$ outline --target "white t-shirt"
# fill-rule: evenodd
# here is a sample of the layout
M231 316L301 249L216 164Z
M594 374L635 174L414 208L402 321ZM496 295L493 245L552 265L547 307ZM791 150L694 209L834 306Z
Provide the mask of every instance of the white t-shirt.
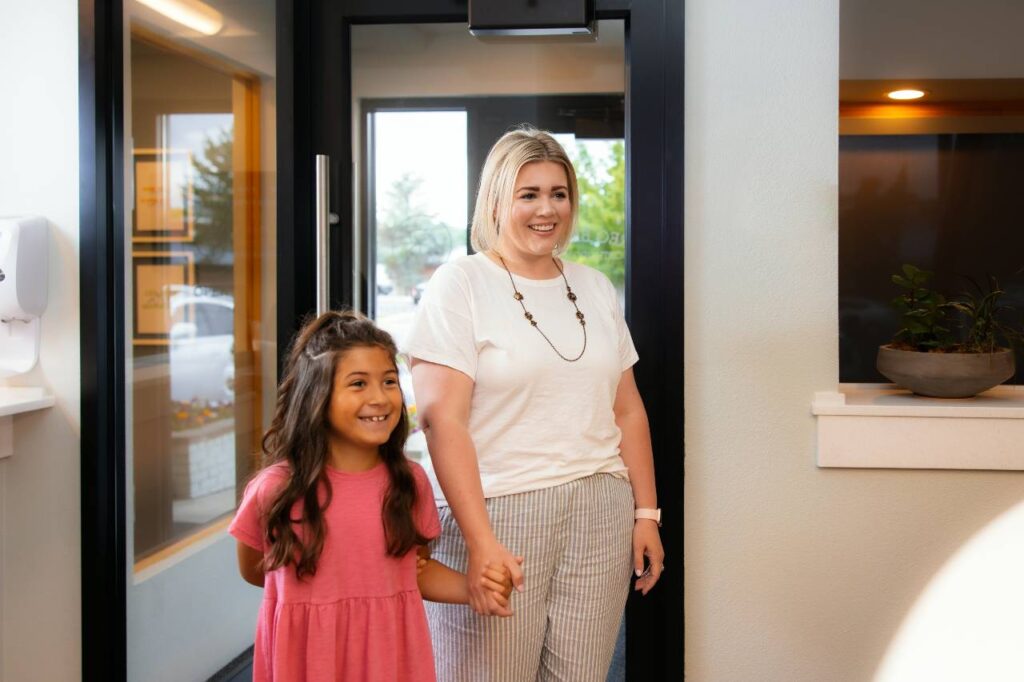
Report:
M456 259L440 267L429 281L405 346L410 356L454 368L475 380L468 428L476 449L485 498L543 489L601 472L627 476L619 448L621 433L614 420L613 405L621 374L639 359L623 317L613 285L602 273L585 266L564 261L565 276L586 319L587 350L577 362L565 362L524 316L506 271L481 253ZM513 275L527 307L543 332L565 357L579 355L584 335L561 277L536 281ZM445 502L432 467L426 467L438 502Z

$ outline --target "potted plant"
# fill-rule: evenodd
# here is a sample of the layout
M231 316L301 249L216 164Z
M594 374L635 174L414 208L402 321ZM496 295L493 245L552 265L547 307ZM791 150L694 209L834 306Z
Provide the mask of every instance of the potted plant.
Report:
M1019 326L1007 321L1011 308L999 302L1004 292L995 278L990 276L985 287L970 278L972 289L951 300L927 286L932 274L911 265L904 265L900 274L893 275L892 281L904 291L891 302L901 315L903 325L891 343L880 347L876 366L880 373L898 385L924 396L947 398L970 397L1004 382L1015 374L1014 346L1024 339Z

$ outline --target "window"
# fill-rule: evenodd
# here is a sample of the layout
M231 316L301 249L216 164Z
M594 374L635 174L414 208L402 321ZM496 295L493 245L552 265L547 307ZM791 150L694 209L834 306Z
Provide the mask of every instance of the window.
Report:
M841 23L839 153L839 260L840 382L886 382L874 368L878 346L889 342L903 324L889 302L900 293L890 278L906 263L934 272L933 288L954 295L973 288L972 278L983 285L989 275L996 277L1006 292L1002 302L1024 311L1024 193L1024 61L1014 34L998 27L1020 25L1024 10L1014 4L981 1L968 12L955 13L942 7L921 6L919 12L881 12L875 3L853 0L842 4ZM924 97L910 101L893 101L886 93L910 86L923 91ZM1016 383L1024 382L1024 357L1018 357ZM928 15L929 31L919 30L920 12Z
M381 327L393 335L400 351L431 275L444 262L470 252L469 231L477 180L487 152L502 133L516 124L529 123L551 132L565 148L576 169L580 191L578 230L565 257L595 268L607 275L618 291L621 304L625 304L626 256L624 103L621 95L535 95L527 96L459 97L363 100L366 180L363 196L366 252L368 265L367 306ZM406 450L412 458L426 457L425 437L418 427L412 384L406 360L401 358L400 377L412 421L412 432Z

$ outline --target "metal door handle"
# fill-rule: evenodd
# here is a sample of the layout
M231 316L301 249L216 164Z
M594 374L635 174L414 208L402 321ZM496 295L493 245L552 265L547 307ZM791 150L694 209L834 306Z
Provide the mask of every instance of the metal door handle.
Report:
M329 265L329 232L333 217L337 220L330 212L329 156L317 154L315 158L315 178L316 182L315 215L316 237L315 241L316 255L316 309L317 315L325 313L330 308L329 298L330 294Z

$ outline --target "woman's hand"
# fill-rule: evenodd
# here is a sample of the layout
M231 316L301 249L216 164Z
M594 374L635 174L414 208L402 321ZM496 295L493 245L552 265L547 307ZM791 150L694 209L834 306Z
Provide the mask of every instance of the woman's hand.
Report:
M505 566L498 567L486 565L481 583L481 585L490 592L492 596L501 607L508 607L509 603L509 599L513 588L509 570Z
M637 519L635 523L633 533L633 555L635 574L637 578L633 590L640 590L644 596L651 590L658 581L664 569L664 560L665 554L661 541L657 523L649 519ZM648 564L645 570L645 556Z
M475 549L469 549L469 559L466 575L466 582L469 595L469 603L475 612L481 615L493 615L508 617L512 615L512 611L507 604L503 606L495 597L495 593L487 588L486 571L497 568L502 571L507 571L511 578L511 583L517 591L523 591L524 579L521 567L524 558L512 555L506 548L496 541Z

